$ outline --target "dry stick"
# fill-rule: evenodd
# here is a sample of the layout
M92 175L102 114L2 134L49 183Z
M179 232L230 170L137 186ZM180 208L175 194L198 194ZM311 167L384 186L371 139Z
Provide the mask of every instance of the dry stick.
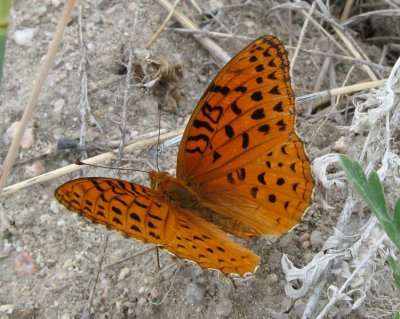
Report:
M86 123L88 115L89 108L88 93L87 85L86 58L86 54L85 47L83 42L82 21L82 7L79 3L79 13L78 17L79 31L79 37L80 53L81 57L79 66L80 88L79 100L80 122L80 137L79 146L83 148L86 146ZM85 149L82 149L80 157L81 161L87 157L87 153ZM80 172L84 175L84 171Z
M326 19L327 22L330 23L336 34L340 37L342 41L345 45L350 51L353 56L357 58L362 58L366 60L370 60L369 59L366 54L361 54L362 50L357 44L349 32L343 30L335 23L333 23L334 19L329 15ZM362 66L362 69L367 73L370 78L374 81L378 80L378 78L372 70L372 69L367 66ZM330 14L324 3L320 0L316 0L320 8L326 13L325 16Z
M297 46L295 47L289 44L285 46L287 50L298 50L302 52L308 53L325 57L335 58L337 60L352 62L359 65L367 65L374 68L384 71L390 72L391 68L386 66L380 65L383 63L376 63L369 61L348 56L315 50L305 49L301 48ZM182 28L174 28L166 27L165 30L167 30L182 33L187 33L195 35L215 37L215 38L234 39L244 40L248 41L255 39L252 37L242 36L233 34L229 34L204 30L193 30ZM392 43L390 47L392 48ZM291 41L291 38L288 40Z
M125 262L129 260L134 259L140 256L148 253L153 250L155 250L157 246L153 246L153 247L147 249L143 251L137 253L131 256L125 257L114 262L104 265L103 269L105 269L112 268L121 263Z
M169 11L169 13L165 20L164 21L158 29L153 35L150 39L145 46L145 49L149 49L156 39L160 34L165 27L166 25L173 15L176 7L180 1L181 0L176 0L173 6Z
M388 79L383 79L385 80L374 81L356 84L345 87L337 88L318 92L303 96L296 99L297 105L307 104L311 102L325 98L338 95L343 94L353 93L359 91L376 87L384 86L384 82Z
M298 54L299 54L299 49L302 45L304 40L305 34L306 31L309 23L309 18L308 20L307 16L302 27L298 42L297 47L293 55L291 63L292 66L290 71L292 76L292 71L296 62ZM316 5L316 2L313 2L309 10L308 15L310 16L312 15Z
M343 32L339 29L334 27L336 32L340 36L342 40L350 50L354 57L357 58L362 58L362 59L370 61L370 60L367 55L363 51L361 48L353 38L348 31ZM379 80L378 79L378 78L369 66L365 65L362 66L362 67L370 77L373 81Z
M119 146L118 151L118 166L121 163L124 150L126 143L126 138L127 116L128 104L131 86L131 78L133 62L134 59L132 47L132 42L130 38L128 41L129 45L129 49L128 64L126 65L125 86L123 95L122 114L121 118L122 118L120 125L121 137ZM134 31L137 27L138 18L139 14L139 9L135 11L135 15L134 15L132 28ZM140 8L140 0L137 7Z
M49 46L48 51L41 66L29 101L25 109L19 125L3 164L3 168L1 172L0 181L0 196L1 196L8 177L19 149L20 142L31 118L39 96L40 91L43 86L49 70L52 65L65 28L70 18L75 1L76 0L68 0L65 4L62 14L55 31L54 36ZM0 238L2 238L2 233L6 223L6 219L3 210L0 211Z
M308 15L309 14L302 9L299 11L314 24L313 25L317 27L317 29L324 33L339 49L347 55L349 55L345 48L338 42L337 42L335 38L318 23L315 19ZM299 0L296 1L299 2Z
M204 14L203 13L202 9L201 8L197 3L195 0L189 0L194 8L195 8L200 15Z
M108 244L108 240L111 233L107 233L104 242L102 251L99 257L99 260L97 264L95 277L94 282L92 287L87 305L83 312L81 319L82 318L91 318L90 311L93 303L94 295L95 297L96 288L99 278L102 266L104 259L105 252L107 248Z
M323 80L326 76L330 67L332 60L333 59L331 55L329 55L333 53L333 43L329 43L328 45L328 49L327 50L328 54L324 59L319 73L315 82L313 91L319 91L321 88Z
M314 50L299 48L300 51L303 52L321 56L326 57L326 56L340 60L351 62L361 65L367 65L375 68L380 70L390 72L391 68L389 67L384 66L380 64L364 60L338 54L336 54ZM287 45L285 46L287 50L296 50L297 47L289 46Z
M198 38L194 38L207 49L214 58L216 62L219 66L223 66L230 60L230 56L225 52L212 40L206 37L202 37ZM177 9L174 12L174 18L182 25L186 28L192 30L199 31L200 29L193 22ZM158 2L168 10L170 11L173 7L168 0L158 0Z
M4 196L9 195L19 190L36 184L45 182L78 170L82 169L82 165L71 164L65 167L52 171L30 179L15 184L11 186L5 188L3 193L0 196ZM158 138L157 136L150 138L143 141L136 142L124 148L124 153L128 153L133 151L139 149L152 145L156 143ZM116 157L118 150L101 154L96 156L85 160L86 163L91 164L96 164L103 161L115 158ZM162 135L160 136L160 140L163 141L171 138L183 133L183 129L179 129Z
M366 12L352 17L342 24L346 26L350 24L355 24L360 22L360 20L368 19L372 16L381 16L396 17L400 16L400 10L398 9L387 9L383 10L378 10Z
M343 9L343 11L341 16L341 20L342 22L346 20L347 20L350 15L350 13L354 3L354 0L347 0Z
M125 85L123 96L122 111L120 127L121 136L118 150L118 154L117 158L118 162L117 165L120 165L122 158L125 145L126 141L127 113L127 106L129 98L130 91L131 85L131 78L133 59L133 52L131 43L129 43L129 53L128 62L126 66Z
M322 83L322 79L325 78L326 74L330 68L331 63L332 61L332 57L327 55L324 59L321 69L314 87L314 91L319 91ZM341 16L341 21L343 21L348 18L350 12L352 7L353 1L354 0L347 0ZM331 42L327 51L332 54L334 50L333 44Z
M205 30L193 30L182 28L180 28L166 27L165 30L178 32L181 33L189 33L195 35L204 36L208 36L216 38L230 39L247 40L245 41L250 40L249 41L254 39L254 37L243 36L239 35L223 33L221 32L217 32Z

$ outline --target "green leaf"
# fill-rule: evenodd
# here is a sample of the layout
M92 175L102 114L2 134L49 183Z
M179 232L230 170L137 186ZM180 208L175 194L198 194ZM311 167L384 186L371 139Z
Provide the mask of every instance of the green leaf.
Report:
M378 174L374 171L373 170L368 178L369 186L371 192L371 196L370 201L373 202L376 209L380 211L381 215L386 217L386 219L391 219L388 213L385 196L384 195L384 191L383 186L379 178Z
M396 224L388 212L383 187L378 175L375 171L372 171L369 177L367 178L360 164L356 161L350 159L343 155L340 155L340 159L342 163L345 172L349 180L363 200L367 203L369 207L378 219L388 236L400 250L400 222ZM400 220L400 203L395 203L398 205L396 214L397 220Z
M395 226L396 231L400 233L400 196L396 201L394 207L393 221Z
M349 179L349 180L363 200L367 203L370 208L380 221L381 222L392 223L391 219L387 211L386 201L384 196L383 187L376 172L373 171L368 179L367 178L360 164L356 161L354 161L343 155L340 155L340 159L345 172Z

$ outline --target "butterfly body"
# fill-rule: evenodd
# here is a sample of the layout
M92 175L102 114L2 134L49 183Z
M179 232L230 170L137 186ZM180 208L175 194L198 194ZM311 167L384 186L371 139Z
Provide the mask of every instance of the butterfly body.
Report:
M215 268L228 275L232 273L242 275L255 271L261 259L251 251L233 241L225 232L244 239L265 235L282 235L296 225L311 201L314 184L310 164L301 141L295 130L295 102L289 75L289 62L284 47L276 37L268 35L255 40L233 58L218 74L203 95L194 111L183 136L178 155L176 178L164 172L153 171L149 173L152 188L126 181L108 178L82 178L65 183L56 190L56 198L69 209L78 213L97 223L103 224L134 238L161 246L177 256L196 262L203 268Z

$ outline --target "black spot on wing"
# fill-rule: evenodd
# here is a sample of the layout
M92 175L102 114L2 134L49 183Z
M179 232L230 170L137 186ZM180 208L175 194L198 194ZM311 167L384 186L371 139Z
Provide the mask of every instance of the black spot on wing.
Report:
M268 92L274 95L281 95L281 92L279 90L279 86L277 85L275 86Z
M280 102L276 104L273 108L274 111L279 112L283 112L283 104L281 100Z
M276 124L278 127L279 125L279 131L285 131L286 127L286 122L285 124L284 120L280 119L282 120L279 120Z
M225 133L228 138L231 139L234 135L235 134L232 126L228 124L229 125L226 125L224 129L225 129Z
M270 130L270 126L268 124L264 124L260 126L260 128L259 126L257 130L262 133L264 134L268 134Z
M263 110L263 108L259 108L257 109L252 113L251 118L251 119L255 120L259 120L265 118L264 108Z
M251 187L250 193L253 198L256 198L257 197L258 189L259 191L258 187L253 187L252 189Z
M275 63L274 59L271 59L269 63L267 64L271 67L276 67L276 63Z
M247 91L247 87L241 85L235 88L236 93L237 92L245 93Z
M214 132L214 128L210 126L210 124L208 122L199 120L194 120L193 125L196 128L204 128L210 132Z
M232 110L234 114L239 115L242 113L242 110L240 109L236 103L237 102L233 102L231 105L231 110Z
M248 147L249 143L249 136L247 132L246 132L242 134L242 148L245 149Z
M246 178L246 172L245 168L241 168L237 170L236 169L236 174L239 180L242 181Z
M215 163L220 157L221 159L221 154L217 153L219 152L214 151L213 154L213 161L211 162Z
M268 200L272 203L276 202L276 196L274 194L270 194L272 195L269 195Z
M263 64L260 64L256 66L255 70L258 72L262 72L264 69L264 68Z
M251 98L252 100L257 102L258 101L262 100L263 98L261 91L257 91L253 93L252 92Z
M276 184L280 186L283 186L281 185L285 184L285 182L284 178L278 178Z
M131 218L136 221L140 223L141 221L140 216L133 212L131 212L130 215Z
M266 185L265 176L265 172L261 173L260 173L257 178L259 182L263 185Z
M276 71L274 71L268 75L267 78L271 80L277 80L276 73L275 75Z

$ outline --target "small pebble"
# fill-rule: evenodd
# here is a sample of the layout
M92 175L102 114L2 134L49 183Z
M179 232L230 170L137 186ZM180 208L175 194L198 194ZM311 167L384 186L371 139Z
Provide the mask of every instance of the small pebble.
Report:
M310 241L306 241L302 243L301 246L302 248L306 249L310 247L311 246Z
M26 167L26 173L28 176L33 177L38 176L42 174L46 171L44 166L42 162L40 161L36 161L35 163L31 165Z
M61 281L65 280L68 276L68 273L66 269L62 268L57 268L55 272L53 278L57 281Z
M26 28L26 29L14 31L13 38L14 40L17 45L26 46L30 45L34 35L35 29L33 28Z
M28 127L25 131L21 140L20 144L21 148L25 149L29 149L33 144L33 129ZM11 124L7 130L6 133L8 140L8 145L15 136L17 130L20 123L21 122L17 121Z
M118 281L121 281L125 279L129 276L131 272L130 268L126 267L124 267L120 272L118 277Z
M140 306L141 306L147 303L147 302L146 298L142 297L140 299L139 297L138 304Z
M66 100L62 98L59 99L55 102L54 102L53 106L54 112L58 113L63 109L66 104Z
M2 304L4 305L0 305L0 313L8 314L12 314L14 310L14 305L10 304Z
M137 9L138 5L136 2L137 1L135 1L131 2L128 6L128 10L132 12L133 12Z
M14 263L16 272L19 277L23 278L28 277L36 273L37 271L37 267L34 260L30 254L26 251L21 251L15 258Z
M323 246L324 242L322 235L322 232L321 232L317 230L313 230L310 236L310 243L313 248L319 248Z
M96 139L101 135L99 131L96 129L92 127L90 127L89 129L88 127L87 134L87 141L94 141Z
M52 0L51 2L54 7L56 8L60 5L61 1L62 0Z
M278 278L277 274L273 273L272 273L268 275L266 279L266 282L269 284L274 284L278 282Z
M160 295L159 291L154 287L153 287L150 292L151 297L155 299L159 297Z
M290 234L285 236L284 236L280 238L279 243L279 247L282 248L286 248L292 245L293 243L293 238Z
M345 153L346 153L349 147L349 145L346 139L346 137L342 136L336 141L332 147L332 150L336 151L336 152L344 154Z
M145 287L140 287L138 291L139 294L143 294L145 291Z
M307 241L308 241L309 237L310 239L310 234L308 233L303 233L298 239L299 243L303 243Z
M204 286L196 283L189 283L187 286L185 296L186 302L193 305L201 303L201 302L204 298L206 290Z
M73 262L72 259L67 259L64 263L62 267L62 268L67 269L73 266Z

